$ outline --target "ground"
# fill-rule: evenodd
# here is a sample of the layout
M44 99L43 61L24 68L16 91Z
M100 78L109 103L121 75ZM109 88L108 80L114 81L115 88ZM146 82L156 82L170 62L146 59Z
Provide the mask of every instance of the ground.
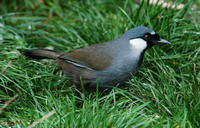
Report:
M167 8L157 5L153 5L144 0L139 2L131 0L125 0L123 1L115 0L29 0L5 1L0 1L0 72L0 109L15 95L18 94L16 98L9 104L5 107L0 115L0 127L6 126L19 127L26 127L30 125L35 121L40 119L54 109L56 113L37 124L37 127L45 128L72 127L78 128L79 127L85 128L89 127L108 128L156 127L179 128L185 127L190 128L200 127L200 21L200 9L198 1L191 1L175 0L175 4L183 4L184 8L176 9ZM164 38L173 43L169 46L156 46L146 52L142 66L138 74L134 76L121 87L116 87L108 91L84 91L80 92L76 87L72 85L62 73L56 71L57 67L51 65L51 60L38 61L29 59L23 56L20 52L26 49L35 48L48 48L65 52L84 46L100 43L114 39L118 37L131 28L142 25L152 28Z

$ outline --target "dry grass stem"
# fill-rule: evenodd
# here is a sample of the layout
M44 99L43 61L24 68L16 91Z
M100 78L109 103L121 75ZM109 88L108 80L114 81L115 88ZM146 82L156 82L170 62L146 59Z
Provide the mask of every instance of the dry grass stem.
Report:
M20 95L17 94L11 98L10 99L9 101L5 102L5 103L1 109L0 110L0 115L6 107Z
M40 123L44 120L56 113L55 109L54 111L53 109L52 111L45 115L41 118L38 120L34 122L30 125L26 128L32 128L36 126L36 125Z
M2 75L10 65L12 62L13 61L9 61L8 63L0 73L0 75Z

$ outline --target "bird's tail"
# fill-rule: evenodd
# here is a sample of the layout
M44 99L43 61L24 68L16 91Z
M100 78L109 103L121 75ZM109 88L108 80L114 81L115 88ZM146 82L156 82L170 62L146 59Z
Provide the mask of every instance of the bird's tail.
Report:
M61 52L53 51L55 50L41 49L33 49L31 50L27 50L23 51L23 55L24 55L31 58L36 59L55 59L61 55L63 54Z

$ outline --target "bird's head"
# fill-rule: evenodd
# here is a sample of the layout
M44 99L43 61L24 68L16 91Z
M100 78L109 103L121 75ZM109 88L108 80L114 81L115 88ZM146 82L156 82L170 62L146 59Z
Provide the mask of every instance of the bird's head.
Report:
M162 39L159 35L160 34L158 34L149 28L141 26L139 27L137 27L130 30L125 33L122 37L123 38L128 38L129 40L129 44L130 42L131 46L135 47L137 49L146 50L144 49L150 48L155 45L160 44L172 44L166 40Z

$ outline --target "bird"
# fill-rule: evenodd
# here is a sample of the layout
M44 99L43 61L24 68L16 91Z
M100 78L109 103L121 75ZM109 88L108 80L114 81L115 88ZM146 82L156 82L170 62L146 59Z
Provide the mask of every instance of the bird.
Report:
M161 38L156 32L149 28L144 26L140 26L133 28L124 33L121 37L115 39L107 42L95 44L88 46L84 46L66 53L61 52L47 49L32 49L23 51L23 55L33 59L54 59L53 64L57 65L66 75L72 83L78 87L82 86L86 88L111 88L117 85L125 82L137 73L142 63L145 51L155 45L162 44L171 44L170 42Z

